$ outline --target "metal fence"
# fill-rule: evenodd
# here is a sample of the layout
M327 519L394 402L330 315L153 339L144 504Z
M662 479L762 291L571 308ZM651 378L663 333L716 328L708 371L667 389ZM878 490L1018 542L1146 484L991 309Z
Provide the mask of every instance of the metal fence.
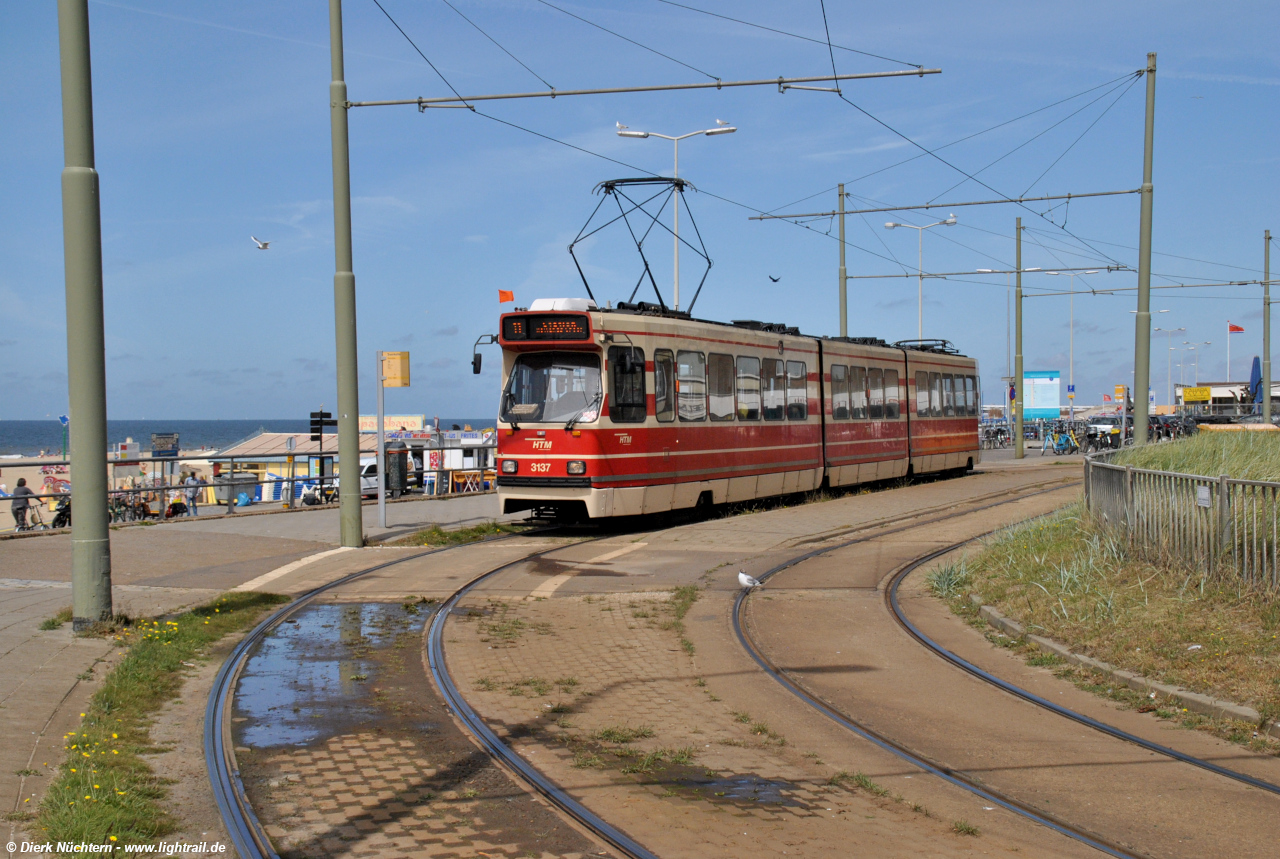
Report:
M1277 548L1280 544L1280 483L1164 472L1116 465L1106 461L1115 455L1108 453L1085 458L1085 504L1090 513L1105 523L1123 530L1138 553L1200 570L1206 575L1236 576L1245 587L1264 590L1280 590L1280 572L1277 565Z

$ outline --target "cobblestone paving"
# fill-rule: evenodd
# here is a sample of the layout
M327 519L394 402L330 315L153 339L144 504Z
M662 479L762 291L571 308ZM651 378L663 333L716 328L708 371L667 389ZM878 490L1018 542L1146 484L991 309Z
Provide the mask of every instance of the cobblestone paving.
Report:
M538 599L476 598L465 604L468 613L451 621L446 640L449 666L473 706L514 749L604 817L627 830L627 820L661 821L657 828L629 832L661 856L734 855L737 849L791 856L824 852L832 843L855 836L865 855L899 855L903 846L895 827L908 820L941 841L931 852L946 856L958 853L946 825L889 798L876 798L830 782L833 771L814 756L792 746L782 732L719 700L697 675L695 659L683 648L667 592Z

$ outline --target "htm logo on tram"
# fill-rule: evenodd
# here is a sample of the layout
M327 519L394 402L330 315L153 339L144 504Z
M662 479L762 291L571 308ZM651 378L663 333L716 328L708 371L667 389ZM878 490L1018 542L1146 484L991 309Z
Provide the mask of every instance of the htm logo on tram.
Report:
M536 439L532 441L533 450L551 450L552 446L552 441L543 439L541 440Z

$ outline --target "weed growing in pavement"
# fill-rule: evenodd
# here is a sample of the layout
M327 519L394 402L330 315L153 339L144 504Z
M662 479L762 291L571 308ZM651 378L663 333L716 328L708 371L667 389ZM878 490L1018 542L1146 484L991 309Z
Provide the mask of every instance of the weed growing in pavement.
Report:
M957 820L952 822L952 831L960 835L969 836L977 836L981 833L979 828L963 820Z
M42 621L39 626L39 630L51 630L58 629L64 624L73 620L73 612L71 607L66 607L61 609L53 616Z
M512 614L517 610L505 602L490 603L491 617L479 621L480 641L489 643L494 647L512 647L528 630L540 635L552 635L554 630L549 622L530 622ZM469 617L483 618L483 614L479 612L469 613Z
M877 796L881 797L888 796L890 791L873 781L870 777L859 771L852 773L845 771L839 771L828 780L829 784L837 786L848 784Z
M523 532L528 526L522 523L501 523L491 521L460 529L446 530L437 525L385 544L391 546L417 546L440 547L459 545L475 542L488 538Z
M744 712L738 711L733 711L731 714L737 722L744 723L750 723L751 719L750 715Z
M696 585L685 585L674 589L666 605L671 614L671 618L661 624L661 628L674 631L679 638L679 643L688 655L693 656L695 651L694 644L685 636L685 627L683 621L688 611L697 600L701 589Z
M971 575L963 559L937 567L927 575L927 584L936 595L944 599L951 599L963 593L969 585L971 580Z
M589 751L584 750L580 750L574 753L572 764L573 767L582 769L589 768L600 768L604 766L604 761L595 754Z
M499 688L497 683L491 679L486 677L481 677L474 681L474 684L477 690L482 691L495 691Z
M286 596L246 592L226 594L213 602L191 610L171 620L144 620L120 629L105 623L115 641L129 649L121 661L107 676L86 707L80 726L64 736L64 758L38 810L38 830L50 841L69 841L105 844L114 838L123 843L151 843L175 830L176 822L165 806L166 784L155 777L144 756L155 752L149 730L154 714L179 693L188 665L223 635L252 626L268 609L290 600Z
M465 800L473 799L479 796L479 790L472 788L464 788L459 794L459 798Z
M704 687L707 685L704 678L698 678L694 681L694 685L698 687Z
M986 540L980 552L965 559L973 590L986 603L1019 620L1028 630L1064 641L1070 648L1155 680L1252 706L1261 713L1280 714L1280 596L1251 592L1233 578L1208 576L1179 562L1135 555L1123 537L1095 520L1078 504L1051 515L1001 530ZM979 624L976 608L959 592L948 600L954 611Z
M1062 659L1054 653L1038 652L1030 655L1025 660L1028 665L1039 667L1044 667L1057 666L1062 664Z
M654 732L651 727L642 725L637 727L617 726L604 727L593 734L596 739L607 742L623 744L631 743L638 739L650 738L654 736Z

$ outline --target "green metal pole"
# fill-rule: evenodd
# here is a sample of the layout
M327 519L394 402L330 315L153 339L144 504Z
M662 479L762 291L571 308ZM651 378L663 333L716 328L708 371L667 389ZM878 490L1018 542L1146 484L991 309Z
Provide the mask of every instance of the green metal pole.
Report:
M70 475L73 488L72 563L73 629L80 631L112 615L111 568L107 500L107 443L101 236L99 185L94 159L90 47L87 0L59 0L58 9L65 158L62 180L69 395L70 415L77 423L77 433L71 438Z
M1271 356L1270 329L1271 317L1269 291L1270 285L1270 253L1271 233L1267 229L1264 233L1264 296L1263 319L1262 393L1263 402L1262 411L1264 424L1270 424L1272 415L1271 396Z
M347 103L347 92L344 76L341 0L330 0L331 59L332 79L330 83L335 247L335 271L334 284L338 405L337 410L341 545L345 547L360 547L364 544L360 490L359 413L355 277L353 272Z
M1134 409L1133 433L1135 446L1147 443L1150 377L1150 295L1153 191L1152 178L1156 53L1152 52L1147 55L1147 80L1143 178L1141 194L1138 287L1138 302L1135 320L1135 354L1133 399Z
M1025 457L1023 427L1024 386L1023 359L1023 300L1022 277L1022 220L1019 216L1016 221L1016 275L1015 298L1015 353L1014 362L1015 410L1014 433L1015 459L1021 459Z
M841 337L848 337L847 318L847 279L845 233L845 199L844 184L840 183L838 187L839 237L839 271L838 275L839 301L839 329Z

